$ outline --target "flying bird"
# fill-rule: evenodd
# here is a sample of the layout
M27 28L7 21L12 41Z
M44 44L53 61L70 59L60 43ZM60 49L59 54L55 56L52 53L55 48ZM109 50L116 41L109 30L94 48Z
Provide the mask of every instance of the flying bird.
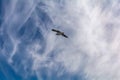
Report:
M52 29L52 31L56 32L56 35L60 35L66 38L68 38L68 36L64 34L65 33L58 30Z

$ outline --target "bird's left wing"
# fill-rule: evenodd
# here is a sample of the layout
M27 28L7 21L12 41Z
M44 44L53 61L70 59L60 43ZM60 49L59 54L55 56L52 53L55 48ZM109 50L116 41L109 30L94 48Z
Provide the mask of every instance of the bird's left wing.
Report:
M58 30L52 29L52 31L57 32L61 32Z

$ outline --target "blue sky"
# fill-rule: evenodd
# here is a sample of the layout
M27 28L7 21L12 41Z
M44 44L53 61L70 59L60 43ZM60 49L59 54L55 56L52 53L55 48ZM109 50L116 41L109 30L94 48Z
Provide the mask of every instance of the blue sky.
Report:
M120 73L119 69L120 63L119 59L120 57L119 53L120 43L119 41L120 37L119 33L120 33L120 2L119 0L10 0L12 1L6 0L1 0L0 3L0 43L0 80L120 80ZM70 37L67 39L61 36L56 36L51 30L52 28L60 30Z

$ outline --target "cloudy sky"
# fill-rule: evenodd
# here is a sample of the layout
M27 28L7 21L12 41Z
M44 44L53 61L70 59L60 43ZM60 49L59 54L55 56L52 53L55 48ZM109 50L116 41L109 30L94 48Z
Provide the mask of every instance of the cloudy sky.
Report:
M119 80L120 78L120 20L120 0L10 0L12 1L5 0L1 0L0 21L0 63L0 70L4 76L0 76L0 80L2 79L7 80L9 79L14 80L18 78L25 80L83 80ZM65 38L61 36L57 36L54 32L51 31L52 28L60 30L64 32L70 38Z

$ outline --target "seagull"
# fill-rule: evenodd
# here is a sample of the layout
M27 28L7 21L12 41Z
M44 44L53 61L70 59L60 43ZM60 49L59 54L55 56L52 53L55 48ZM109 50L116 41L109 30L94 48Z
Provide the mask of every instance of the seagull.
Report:
M60 35L66 38L68 38L68 36L64 34L65 33L58 30L54 29L51 30L57 33L56 34L56 35Z

